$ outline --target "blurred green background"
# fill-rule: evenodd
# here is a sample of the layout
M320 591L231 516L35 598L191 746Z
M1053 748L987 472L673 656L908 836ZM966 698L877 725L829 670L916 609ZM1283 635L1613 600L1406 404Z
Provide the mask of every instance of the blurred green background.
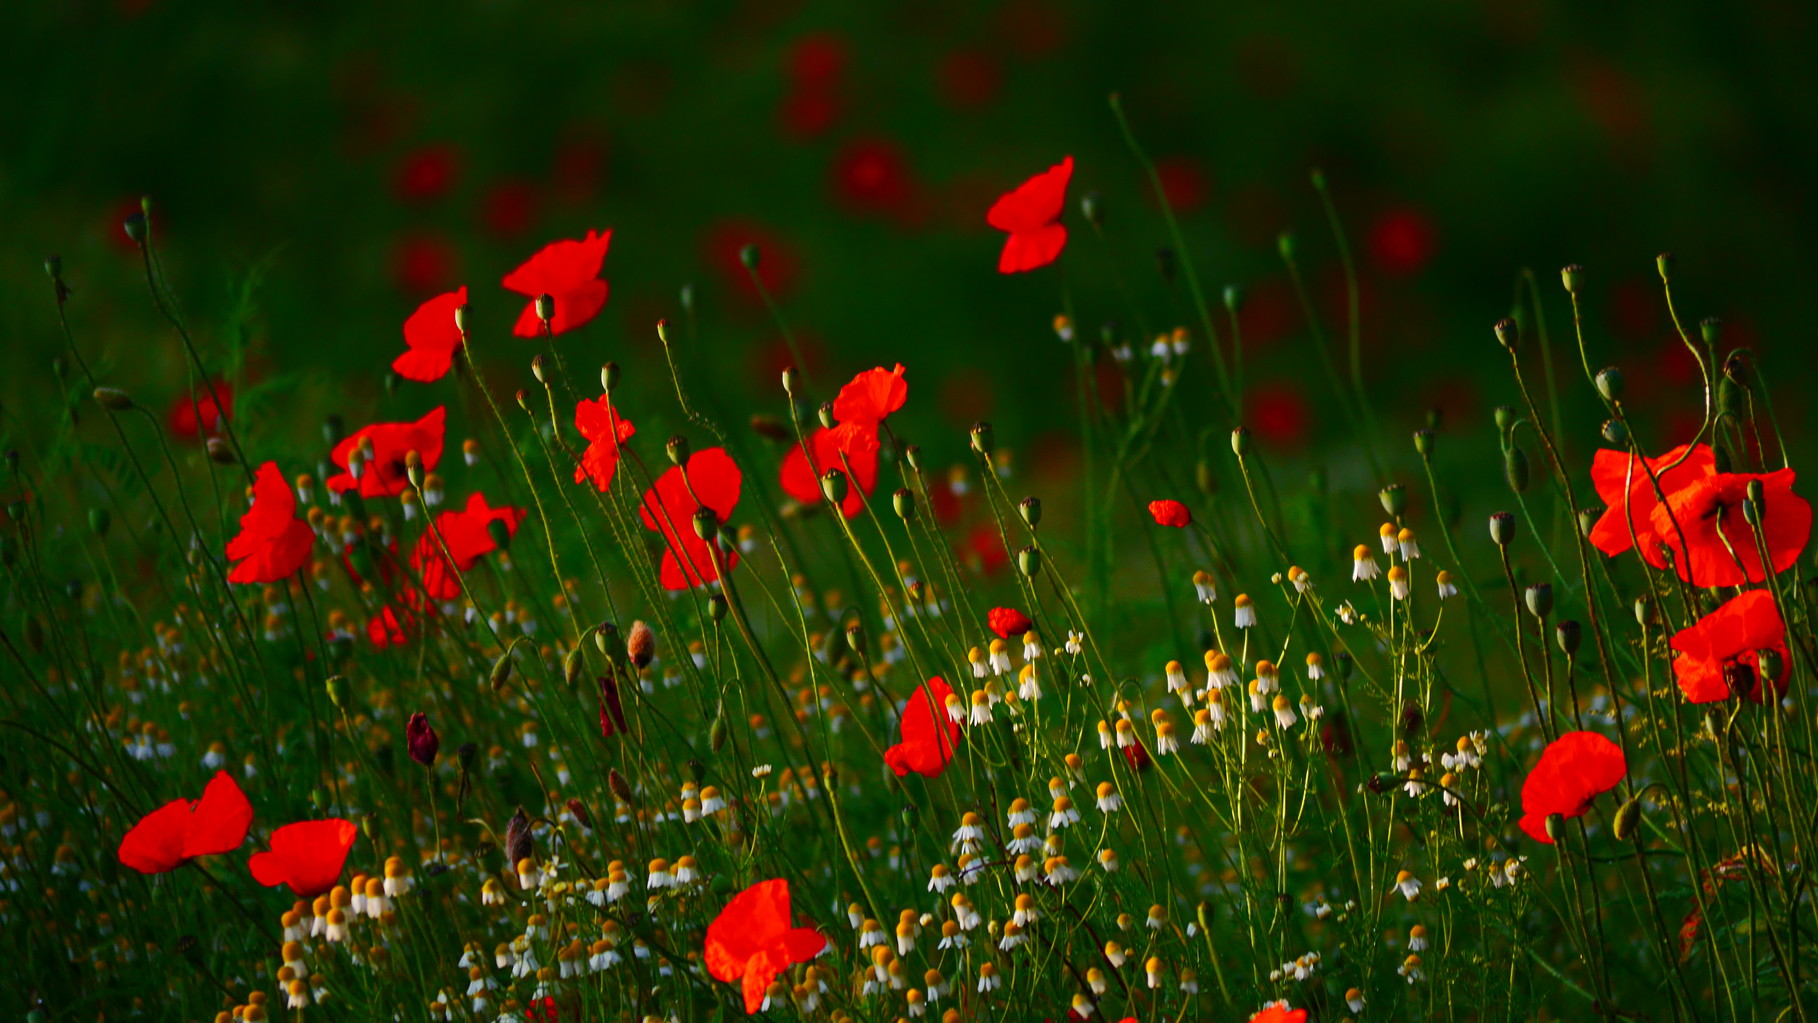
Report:
M380 377L401 344L398 325L424 295L469 284L487 361L518 377L534 347L506 335L522 300L496 287L500 277L547 240L612 227L611 300L600 320L562 341L572 366L615 359L656 379L655 319L680 314L679 289L693 284L699 325L690 352L712 395L729 409L780 408L774 373L786 356L735 255L743 242L761 244L766 275L828 384L875 363L909 362L913 419L924 436L986 416L1026 451L1072 427L1070 365L1048 326L1068 287L1083 328L1136 317L1113 283L1121 276L1152 329L1194 323L1184 292L1156 271L1165 228L1105 100L1116 89L1163 174L1208 289L1242 283L1254 425L1278 449L1306 449L1339 429L1275 246L1279 230L1296 229L1316 297L1330 315L1341 310L1335 251L1307 171L1325 168L1361 262L1367 373L1379 407L1399 428L1433 406L1477 424L1510 394L1487 327L1508 312L1518 269L1537 272L1556 336L1568 323L1557 268L1585 263L1593 365L1621 361L1639 400L1689 386L1694 371L1673 339L1651 260L1663 248L1680 254L1682 314L1725 317L1729 338L1756 346L1778 379L1804 387L1814 212L1807 194L1818 152L1810 40L1818 10L1801 4L1703 5L1646 3L1092 4L1062 0L914 4L578 2L203 3L198 0L90 0L7 6L0 129L0 312L6 433L29 432L51 397L49 361L60 345L42 257L63 255L79 334L110 380L163 408L185 387L180 351L156 319L119 220L149 193L163 253L211 358L244 349L244 379L269 413L263 429L313 437L322 413L417 415L424 397L385 396ZM996 195L1069 153L1076 157L1065 268L1001 278L983 211ZM1093 188L1105 194L1107 241L1086 228L1075 202ZM1789 433L1804 434L1802 405L1781 402ZM1568 409L1588 421L1595 402L1582 388Z

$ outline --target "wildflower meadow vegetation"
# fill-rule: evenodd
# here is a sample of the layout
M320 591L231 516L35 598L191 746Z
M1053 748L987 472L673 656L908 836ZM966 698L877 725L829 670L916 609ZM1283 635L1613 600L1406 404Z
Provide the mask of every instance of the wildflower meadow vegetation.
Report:
M878 367L803 359L756 245L738 254L795 357L735 418L698 400L696 296L647 326L659 373L626 371L588 327L611 299L612 264L640 257L601 220L548 240L511 271L398 310L396 332L366 344L364 374L391 367L400 417L326 422L316 444L281 443L220 339L171 280L153 198L125 219L142 286L103 296L84 286L84 267L50 258L41 295L63 333L55 365L31 367L62 412L11 432L5 460L0 910L12 975L0 1003L25 1019L840 1020L1808 1019L1818 915L1806 865L1818 836L1811 516L1776 414L1775 369L1675 303L1676 261L1659 256L1657 300L1698 371L1632 423L1623 373L1579 312L1599 269L1524 276L1513 308L1488 308L1469 343L1497 367L1494 414L1403 429L1366 380L1343 203L1313 174L1351 299L1334 320L1306 295L1293 234L1279 248L1305 317L1302 392L1345 424L1331 459L1358 487L1286 472L1249 421L1239 289L1222 290L1179 234L1156 169L1112 102L1151 196L1082 193L1062 153L976 210L1002 247L977 251L976 276L1047 275L1056 305L1013 349L980 349L977 373L1015 375L1021 359L1067 362L1072 481L1064 492L1029 493L1012 455L1026 441L981 421L937 463L900 424L927 391L913 349ZM1067 256L1102 232L1107 205L1154 201L1174 240L1164 266L1185 302L1075 309ZM173 408L143 404L131 363L94 359L93 308L147 302L190 384ZM1494 515L1459 512L1454 454L1502 469ZM1597 433L1563 425L1582 402L1602 410Z

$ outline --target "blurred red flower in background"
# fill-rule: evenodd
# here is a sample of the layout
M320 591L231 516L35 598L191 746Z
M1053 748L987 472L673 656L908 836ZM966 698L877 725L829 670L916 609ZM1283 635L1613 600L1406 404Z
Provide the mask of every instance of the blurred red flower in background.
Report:
M181 397L174 403L167 418L170 431L177 438L189 441L198 439L205 434L211 436L219 433L223 420L231 422L233 418L234 392L232 384L217 379L210 384L197 386L194 394ZM218 396L220 405L215 402Z
M1437 232L1430 218L1416 210L1402 208L1388 211L1377 218L1369 230L1369 246L1375 264L1386 273L1393 276L1413 275L1424 269L1435 253L1437 246Z
M459 170L459 153L452 145L439 144L422 147L407 153L400 161L393 177L393 191L399 200L408 203L427 203L443 197L452 190Z

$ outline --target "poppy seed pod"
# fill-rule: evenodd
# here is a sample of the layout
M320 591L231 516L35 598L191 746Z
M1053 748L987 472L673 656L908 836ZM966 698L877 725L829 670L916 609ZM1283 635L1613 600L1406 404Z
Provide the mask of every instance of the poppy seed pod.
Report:
M426 767L433 765L439 749L439 738L428 722L425 714L419 711L412 714L407 723L406 732L407 751L411 759Z
M1018 553L1018 562L1019 568L1026 577L1034 578L1041 571L1041 559L1040 550L1033 546L1028 546L1021 549Z
M210 460L221 465L230 465L237 464L237 458L232 448L225 440L215 437L209 437L205 443L205 450Z
M907 488L899 488L893 493L892 500L894 509L899 518L906 522L914 519L915 509L915 502L913 493Z
M1491 515L1488 521L1489 533L1493 541L1499 545L1505 547L1514 540L1516 524L1514 516L1508 512L1498 512Z
M995 448L994 434L991 425L984 421L978 421L973 424L970 431L970 441L972 449L979 454L988 455L992 454Z
M641 619L633 623L626 644L626 653L632 664L641 671L653 661L656 654L656 641L654 633Z
M123 229L129 239L136 244L143 244L147 234L147 216L142 212L134 212L126 217L123 222Z
M1229 313L1236 314L1242 309L1246 296L1246 292L1240 285L1228 284L1223 289L1222 296L1224 305Z
M1599 393L1605 400L1613 403L1621 400L1625 392L1625 382L1623 374L1619 368L1611 366L1599 370L1595 377L1595 386Z
M1424 458L1431 458L1435 440L1435 432L1428 428L1421 428L1413 432L1413 441L1416 451Z
M1722 333L1722 320L1717 317L1707 317L1699 323L1701 338L1706 344L1714 347L1719 343Z
M1670 284L1676 267L1676 256L1670 252L1663 252L1656 257L1657 270L1664 284Z
M1588 539L1605 509L1599 505L1581 509L1578 514L1578 525L1581 535Z
M739 254L739 259L742 265L748 270L755 270L761 265L761 249L754 243L748 243L740 247Z
M506 829L504 850L509 865L514 868L519 862L534 858L534 847L531 829L531 821L523 808L519 805L508 822Z
M123 412L133 410L135 404L129 394L123 390L110 387L96 387L93 392L93 398L107 410Z
M1021 500L1018 506L1021 516L1026 524L1032 529L1038 526L1042 517L1042 501L1038 498L1031 495Z
M1103 198L1099 190L1088 191L1082 198L1080 205L1082 215L1095 229L1102 229Z
M708 607L710 618L715 623L723 621L729 611L729 603L723 594L715 593L708 598Z
M820 485L823 496L829 503L838 506L842 506L849 492L849 482L846 476L842 471L835 469L829 469L820 476Z
M1233 452L1241 459L1250 451L1252 441L1250 431L1247 427L1239 426L1231 432L1231 444Z
M1502 405L1496 407L1493 411L1494 421L1500 433L1507 433L1517 419L1514 409L1510 406Z
M1563 653L1570 657L1575 656L1581 644L1582 636L1582 629L1580 623L1574 619L1560 622L1556 627L1555 632L1556 641Z
M684 465L688 462L690 453L690 445L685 437L678 435L672 435L666 443L665 449L667 457L672 464L679 467Z
M1530 464L1525 452L1520 446L1513 446L1505 451L1504 460L1505 478L1511 489L1517 493L1522 493L1527 490L1530 480Z
M1497 321L1493 326L1493 332L1497 340L1504 348L1512 353L1518 347L1520 339L1519 325L1512 318L1506 317Z
M781 382L786 394L793 398L796 394L800 381L800 371L793 366L789 366L784 369L781 375Z
M712 508L703 506L696 509L692 517L694 531L699 538L706 541L712 541L717 535L719 526L717 514Z
M531 364L532 376L540 383L548 385L547 372L548 359L540 353L532 357Z
M838 424L833 409L833 405L830 401L821 403L817 410L817 417L823 428L832 429Z
M919 474L922 470L921 450L918 445L910 445L905 448L904 453L905 460L911 469Z
M1551 584L1542 582L1529 585L1524 592L1524 604L1535 617L1545 619L1553 608L1553 593Z
M866 638L862 623L855 621L846 626L845 633L848 646L855 652L862 655L866 652Z
M1625 422L1619 419L1605 420L1601 428L1601 434L1605 441L1619 447L1626 447L1629 437L1629 431Z
M1560 272L1563 287L1569 294L1576 295L1582 283L1584 268L1580 265L1575 263L1564 266Z
M1385 512L1392 517L1398 519L1406 512L1408 500L1405 489L1400 483L1392 483L1379 490L1379 501Z

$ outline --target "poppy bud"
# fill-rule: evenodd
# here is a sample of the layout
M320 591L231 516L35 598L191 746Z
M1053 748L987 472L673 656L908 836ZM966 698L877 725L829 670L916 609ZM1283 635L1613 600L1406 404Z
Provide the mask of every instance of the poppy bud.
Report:
M1229 284L1223 288L1222 296L1224 304L1228 312L1234 315L1238 313L1243 306L1246 296L1245 290L1239 285Z
M147 233L147 216L142 212L134 212L125 218L123 224L124 231L130 240L136 244L143 244Z
M519 805L508 822L505 834L505 852L508 863L513 867L520 862L534 857L534 847L531 830L531 822L523 808Z
M848 646L855 652L862 655L865 653L866 641L862 623L855 621L846 626L845 633Z
M564 680L571 688L577 684L585 665L581 648L577 646L569 651L564 657L563 666Z
M345 691L345 679L337 674L326 679L324 685L332 705L339 709L342 705L343 696Z
M676 466L683 466L689 461L690 445L686 438L679 435L672 435L666 443L665 448L666 454L670 462Z
M1670 252L1665 252L1657 256L1656 261L1657 269L1664 284L1670 284L1676 265L1676 256Z
M1278 235L1277 244L1279 253L1284 260L1290 262L1294 260L1296 252L1296 239L1294 233L1290 231L1283 231Z
M1565 818L1560 813L1551 813L1545 817L1545 832L1550 840L1556 843L1564 836ZM1563 848L1560 855L1565 855Z
M1167 247L1157 248L1155 255L1158 272L1165 284L1172 285L1175 279L1178 261L1173 249Z
M1232 430L1231 439L1232 450L1240 459L1248 453L1251 447L1251 437L1249 429L1243 426L1239 426Z
M407 723L406 732L407 750L411 759L426 767L433 765L439 749L439 737L429 724L425 714L419 711L412 714Z
M817 417L823 428L832 429L838 424L834 415L832 402L821 403L817 410Z
M718 522L717 513L711 508L703 506L696 509L692 517L694 531L699 538L705 541L713 541L718 533Z
M1504 460L1505 478L1512 490L1519 494L1525 492L1530 482L1530 464L1525 452L1520 446L1512 446L1505 453Z
M710 727L710 749L717 753L722 749L728 736L729 725L722 709L714 719Z
M526 389L518 388L514 395L514 400L522 411L530 412L529 393Z
M1515 421L1516 417L1514 409L1510 406L1502 405L1496 407L1493 411L1494 421L1500 433L1507 433Z
M594 635L596 646L602 655L610 659L614 658L619 640L619 632L616 625L611 622L602 622L595 630Z
M1716 346L1721 339L1722 331L1722 320L1717 317L1707 317L1699 323L1701 339L1709 346Z
M625 777L621 774L617 768L610 768L608 776L609 786L612 792L624 803L633 804L633 791Z
M995 447L993 430L990 424L984 421L978 421L973 424L970 431L970 440L972 449L979 454L990 455Z
M1542 582L1529 585L1524 591L1524 602L1531 614L1538 618L1546 618L1553 608L1553 594L1551 584Z
M1405 513L1408 501L1405 489L1400 483L1393 483L1382 488L1379 492L1379 502L1387 514L1398 519Z
M904 522L912 521L915 511L914 494L907 488L899 488L893 493L892 502L895 511Z
M540 294L535 300L535 311L537 318L547 326L554 314L554 301L553 296L546 294Z
M1038 497L1028 496L1021 500L1018 506L1021 516L1026 524L1033 529L1040 524L1042 513L1042 503Z
M784 369L781 375L782 385L787 395L794 397L797 391L800 380L800 371L793 366L789 366Z
M626 645L626 652L630 662L641 671L653 661L656 654L656 638L650 627L640 619L633 623Z
M416 450L410 450L406 456L406 476L411 486L418 490L423 489L424 479L424 469L421 456Z
M1765 648L1756 651L1756 663L1757 671L1764 682L1777 682L1781 677L1783 662L1780 650L1772 648Z
M1556 640L1561 650L1569 657L1575 656L1581 644L1582 636L1582 629L1580 623L1575 620L1564 620L1557 625L1555 631Z
M547 384L547 360L545 356L539 353L531 361L531 368L535 379L540 383Z
M1432 453L1435 439L1435 434L1432 429L1422 428L1413 432L1413 441L1416 451L1424 458L1430 458Z
M99 537L105 538L109 531L111 523L111 515L107 508L97 507L89 510L88 517L91 530Z
M739 254L739 259L742 265L748 270L756 270L761 264L761 251L755 243L748 243L740 247Z
M330 802L328 792L319 785L310 789L309 800L312 806L319 812L327 810Z
M1088 191L1082 198L1080 205L1081 213L1086 220L1097 229L1102 229L1103 225L1102 218L1102 194L1096 190Z
M1580 510L1578 514L1578 525L1581 535L1588 539L1597 522L1601 517L1604 510L1601 506L1592 506Z
M1638 795L1626 801L1620 806L1614 817L1613 824L1613 833L1617 839L1625 841L1634 836L1637 830L1641 814L1640 796Z
M1611 419L1604 422L1601 429L1601 435L1608 443L1621 447L1626 447L1629 437L1629 431L1625 422L1619 419Z
M1623 374L1617 367L1611 366L1599 370L1595 378L1595 385L1599 393L1605 400L1613 403L1621 400L1625 391L1625 383Z
M1504 348L1513 353L1519 344L1520 332L1517 323L1511 318L1506 317L1493 324L1493 331L1497 340Z
M457 332L464 337L467 333L467 322L469 314L469 306L465 303L456 306L453 312L453 319Z
M234 452L227 442L218 437L209 437L205 443L205 450L210 460L221 465L232 465L237 463L237 458Z
M53 255L46 258L44 262L44 267L47 274L53 281L60 281L62 274L62 261L60 256Z
M510 678L513 665L513 647L508 647L505 652L497 658L489 674L489 682L492 690L496 692L502 688Z
M1581 265L1574 263L1566 266L1560 271L1563 287L1569 294L1576 295L1581 285L1584 269Z
M1500 546L1506 547L1514 539L1516 526L1514 516L1507 512L1496 512L1489 517L1489 532L1492 540Z
M1645 598L1637 597L1633 604L1633 612L1638 624L1645 628L1650 624L1652 617L1650 604Z
M1040 573L1041 565L1040 550L1033 546L1027 546L1018 551L1018 562L1019 568L1026 577L1032 578Z
M1736 386L1745 390L1753 388L1754 376L1751 362L1740 352L1732 352L1725 362L1723 368L1726 379Z
M1761 504L1752 498L1745 498L1742 506L1743 516L1746 523L1752 526L1759 526L1761 522ZM1750 483L1754 485L1755 480Z
M820 484L823 495L827 502L837 507L842 505L848 495L849 487L846 475L838 469L829 469L820 476Z
M570 798L566 804L568 811L581 824L583 828L589 831L593 830L593 824L591 816L584 803L579 798Z
M913 471L919 473L923 470L921 455L921 450L918 445L908 445L904 451L905 460Z
M716 623L723 621L729 610L729 603L723 594L715 593L708 597L708 609L711 620Z
M96 387L93 392L93 398L107 410L123 412L132 410L136 405L130 396L124 390L108 387Z

